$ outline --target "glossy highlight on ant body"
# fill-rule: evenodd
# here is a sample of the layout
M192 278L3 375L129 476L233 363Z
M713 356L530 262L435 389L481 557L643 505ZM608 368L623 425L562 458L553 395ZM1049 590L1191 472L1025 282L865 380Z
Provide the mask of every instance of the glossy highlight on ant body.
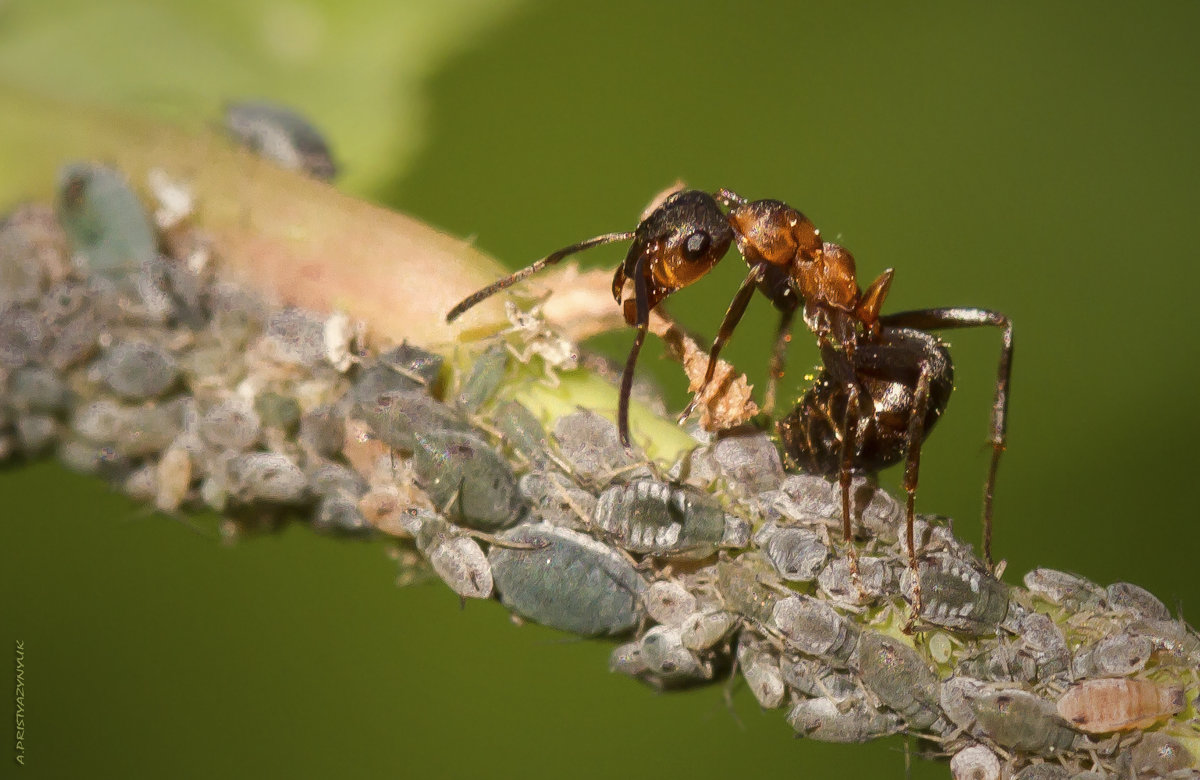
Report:
M874 472L905 459L906 533L910 569L918 571L913 532L921 444L947 404L953 385L953 364L943 344L925 331L988 326L1002 328L1003 342L992 413L990 441L993 451L984 492L984 554L990 566L992 500L999 457L1005 447L1007 404L1013 342L1011 321L1002 314L977 308L940 308L879 315L894 275L890 268L863 290L858 285L853 255L840 245L821 241L819 231L801 212L778 200L749 201L725 188L712 195L695 189L675 192L645 216L634 231L601 235L561 249L464 299L446 317L450 322L484 299L577 252L599 245L633 239L625 259L614 274L612 290L627 322L638 330L623 372L618 407L618 426L622 443L629 449L628 408L634 368L648 328L649 312L671 294L699 280L713 268L734 241L750 270L730 303L710 350L705 380L680 419L688 417L714 375L718 355L739 322L757 289L782 313L771 358L764 409L772 408L795 313L798 309L817 340L824 367L815 384L778 425L788 466L840 479L844 540L851 542L850 486L853 474ZM921 613L919 579L914 577L913 617ZM851 568L857 575L857 552L850 544ZM633 297L622 299L626 283L632 281Z

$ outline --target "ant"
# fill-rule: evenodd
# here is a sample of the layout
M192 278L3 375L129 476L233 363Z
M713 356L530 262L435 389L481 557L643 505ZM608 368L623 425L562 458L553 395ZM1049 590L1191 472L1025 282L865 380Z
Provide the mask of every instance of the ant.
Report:
M851 542L850 487L853 473L873 472L905 459L906 523L909 564L915 575L917 562L913 534L920 447L948 401L953 382L952 360L942 343L924 331L985 326L1003 328L1003 341L991 426L992 457L984 494L984 553L990 567L992 498L1000 453L1005 449L1007 404L1012 351L1012 326L1007 316L978 308L929 309L879 316L894 274L887 268L865 291L859 289L853 255L840 245L821 241L819 231L801 212L778 200L749 201L725 188L712 195L691 189L673 193L641 220L635 231L605 234L565 247L469 296L448 312L448 323L488 297L577 252L600 245L633 239L625 259L614 275L612 290L627 323L638 329L623 372L618 405L618 426L622 443L629 450L628 408L634 368L648 328L648 314L668 296L705 276L735 242L750 271L732 299L710 349L705 379L680 419L689 416L714 375L718 355L740 321L756 289L782 313L770 362L764 410L772 409L796 310L817 338L824 368L815 385L778 425L789 465L825 475L838 474L841 491L844 540ZM920 581L915 577L914 616L920 613ZM634 297L621 299L627 279L633 281ZM857 579L857 552L850 545L851 569Z

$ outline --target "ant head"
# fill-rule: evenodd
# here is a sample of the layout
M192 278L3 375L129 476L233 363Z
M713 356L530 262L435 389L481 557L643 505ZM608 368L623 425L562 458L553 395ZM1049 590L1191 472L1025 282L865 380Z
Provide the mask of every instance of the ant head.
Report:
M686 190L672 194L639 224L622 268L618 270L618 278L633 277L638 263L643 265L643 273L649 273L653 287L659 288L665 294L686 287L703 276L726 254L733 239L733 230L714 198L705 192Z
M730 202L729 220L738 238L738 248L749 265L763 262L786 268L794 262L809 263L819 256L822 249L819 233L811 221L797 210L777 200L760 200L752 202Z

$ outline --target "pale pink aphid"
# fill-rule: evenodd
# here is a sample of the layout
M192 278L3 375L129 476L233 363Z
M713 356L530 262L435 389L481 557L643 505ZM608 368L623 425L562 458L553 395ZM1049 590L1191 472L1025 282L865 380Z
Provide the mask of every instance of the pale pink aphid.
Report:
M1088 680L1072 686L1057 702L1058 714L1079 730L1091 733L1103 733L1145 728L1183 710L1186 704L1183 689L1177 686L1160 685L1149 680L1117 678Z

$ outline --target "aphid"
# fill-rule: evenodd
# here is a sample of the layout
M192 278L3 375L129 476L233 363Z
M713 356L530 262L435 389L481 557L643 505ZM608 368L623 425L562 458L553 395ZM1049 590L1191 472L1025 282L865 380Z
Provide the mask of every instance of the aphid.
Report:
M974 635L994 632L1007 615L1009 607L1008 588L994 577L950 556L938 555L924 561L919 565L920 591L924 596L917 617L932 624ZM902 587L911 590L911 570L902 581Z
M68 468L80 473L97 475L109 481L120 481L127 477L131 469L131 462L129 457L116 452L113 448L75 438L67 438L59 444L57 455L60 461Z
M510 467L491 445L473 433L449 430L432 430L414 434L413 463L417 481L437 507L451 518L469 527L484 531L493 531L511 526L521 518L525 508L519 494L516 479Z
M587 535L542 523L520 525L499 535L500 542L514 542L532 548L527 550L494 545L488 555L496 587L502 602L518 614L544 625L585 636L622 634L633 628L641 616L641 603L647 584L625 557Z
M634 462L621 445L617 428L611 421L590 410L582 410L559 418L554 427L553 438L575 477L583 481L606 485L617 472L632 466Z
M825 697L801 699L796 702L788 713L787 720L800 736L826 742L849 743L864 742L899 732L905 724L895 713L881 710L871 705L860 693L859 696L837 701Z
M874 631L864 631L858 643L857 670L864 685L885 705L899 713L911 727L922 729L931 726L941 715L937 677L924 659L915 649L897 640Z
M681 626L685 618L696 610L697 600L695 596L676 582L671 580L662 580L651 583L644 597L646 611L650 618L661 624Z
M406 526L414 538L417 548L428 560L440 579L462 598L489 598L493 590L493 576L489 561L476 541L436 515L418 510L408 510L406 521Z
M830 551L817 532L804 528L771 526L765 537L761 532L756 537L756 541L763 550L767 558L785 581L808 582L815 580L829 559Z
M148 456L161 452L173 441L181 430L183 417L189 402L182 398L155 405L121 408L115 438L105 443L111 443L114 450L123 455L134 457Z
M144 208L124 177L113 169L89 163L77 163L67 166L60 172L56 208L58 217L76 252L86 259L90 270L94 273L114 278L126 276L156 257L157 242L151 222Z
M508 401L499 408L495 416L495 422L505 442L513 449L522 455L528 462L537 467L544 466L548 459L549 443L544 429L538 419L528 408L516 401Z
M589 530L597 499L593 494L580 488L566 474L553 470L527 472L518 480L518 487L522 497L530 504L530 513L533 518L555 525L582 531Z
M838 498L834 495L833 487L829 481L821 476L801 473L787 474L771 502L771 507L784 516L793 520L812 523L824 523L825 518L832 517L838 510Z
M950 760L950 767L954 780L1000 780L1000 763L996 754L983 745L975 744L964 748L956 753Z
M377 365L402 376L408 380L408 385L394 389L411 389L424 388L431 391L436 384L444 362L442 357L405 342L378 356Z
M1034 612L1024 616L1018 624L1018 631L1023 649L1035 661L1036 677L1043 682L1066 673L1070 663L1071 654L1062 630L1049 616Z
M773 709L783 705L786 695L786 689L777 658L774 653L751 641L746 641L743 634L743 641L739 642L737 654L739 667L752 693L762 708Z
M640 677L649 670L641 654L641 641L633 641L617 646L610 655L609 668L611 672L621 673L634 677Z
M416 445L416 433L428 431L454 431L471 434L475 429L463 416L449 406L434 399L421 390L394 390L373 395L369 400L363 400L354 406L355 416L367 422L378 439L391 448L412 451Z
M870 603L882 596L894 592L897 582L896 574L889 559L867 556L858 560L857 570L854 562L848 558L835 558L818 575L817 581L821 591L838 604L851 607Z
M178 377L178 367L170 352L150 343L138 341L120 342L107 352L97 365L100 379L122 398L136 401L157 397L170 389Z
M236 451L245 451L255 445L261 432L261 420L248 403L237 400L230 400L214 405L202 418L199 425L199 435L210 444L220 449Z
M727 514L715 500L693 488L643 479L624 485L614 485L600 494L595 510L594 522L622 548L634 553L657 555L690 555L703 557L718 547L743 547L749 541L749 524L740 518Z
M1183 689L1177 686L1162 685L1143 679L1092 679L1076 684L1066 691L1057 703L1057 713L1076 728L1089 733L1103 733L1146 728L1183 710L1187 705Z
M659 677L664 683L671 684L686 680L700 680L711 679L712 669L701 662L699 658L684 646L678 627L660 625L649 629L640 639L640 655L648 670Z
M999 640L994 647L967 658L960 663L959 671L973 678L990 681L1031 683L1038 678L1038 665L1037 658L1015 643Z
M695 611L683 618L680 628L681 638L685 647L698 652L711 649L723 640L732 630L737 623L736 617L727 611Z
M847 674L830 670L828 664L816 659L786 653L780 660L780 671L784 681L789 688L807 697L824 698L839 702L861 695L861 691L857 682Z
M783 478L783 471L778 450L767 435L761 431L739 429L720 436L708 449L708 456L716 466L718 473L734 486L752 496L777 488Z
M1078 575L1047 568L1038 568L1030 571L1023 578L1024 583L1031 592L1052 603L1067 606L1095 606L1101 604L1106 598L1105 590L1098 585Z
M328 458L333 456L342 449L345 438L345 419L342 413L330 406L321 406L304 413L299 419L299 430L298 437L301 445L315 456Z
M328 144L317 129L305 118L294 110L281 105L260 101L238 101L227 103L224 112L224 128L233 139L253 152L288 170L302 171L315 178L328 181L337 176L337 168Z
M824 602L804 595L794 595L780 600L775 604L772 614L772 625L780 631L791 646L809 655L824 658L835 664L846 665L859 639L859 628Z
M289 307L272 312L268 320L264 339L273 349L272 355L282 362L315 367L325 361L327 352L325 322L314 313L295 307Z
M1001 747L1012 750L1040 754L1047 754L1070 749L1078 736L1057 713L1053 704L1033 694L1019 690L986 690L975 696L969 696L967 700L979 732Z
M240 454L228 461L226 472L231 496L244 503L259 501L271 503L293 503L304 497L307 483L303 472L287 456L280 453L263 453Z
M153 498L155 505L160 511L173 512L182 504L192 480L193 470L191 458L185 449L173 446L164 452L155 469L155 492Z
M1127 629L1129 633L1145 637L1150 640L1156 650L1184 660L1184 661L1200 668L1200 637L1195 630L1181 620L1141 620L1130 624Z
M1097 677L1119 677L1132 675L1142 670L1149 661L1154 649L1152 641L1147 637L1138 634L1120 633L1101 638L1092 644L1083 646L1076 651L1071 667L1074 678Z
M728 609L740 615L762 624L770 624L775 606L780 599L779 595L766 584L766 572L757 570L744 558L733 561L718 561L717 567L718 575L717 588Z
M541 304L534 304L527 313L510 302L505 302L506 314L511 325L499 335L516 337L517 345L509 342L505 349L524 365L530 363L534 356L541 358L545 382L554 388L559 384L558 370L569 371L578 367L580 358L577 346L559 334L546 323Z
M1169 620L1170 612L1162 602L1147 590L1131 583L1119 582L1108 586L1106 593L1109 607L1114 611L1121 613L1131 614L1143 620Z
M399 390L382 393L371 402L359 402L355 412L366 421L378 439L391 447L412 452L417 481L438 509L457 522L482 531L493 531L513 525L521 518L524 508L511 467L461 415L418 390Z
M456 400L459 407L468 412L475 412L490 399L503 379L507 368L508 352L504 345L496 344L484 351L476 360L458 392Z
M253 404L254 413L257 414L263 428L276 430L289 435L295 432L300 422L302 415L300 404L292 397L272 392L267 392L257 395Z
M1188 749L1179 741L1160 731L1145 733L1141 740L1131 750L1131 767L1138 777L1173 777L1172 773L1194 768L1194 758Z
M319 497L312 523L314 529L359 536L370 534L374 528L359 509L359 499L367 491L367 485L360 475L349 468L335 463L325 463L313 468L310 463L308 474L311 492Z
M23 368L13 373L6 392L7 402L12 409L22 412L39 412L56 414L65 410L71 399L71 394L63 380L48 369L40 368Z

